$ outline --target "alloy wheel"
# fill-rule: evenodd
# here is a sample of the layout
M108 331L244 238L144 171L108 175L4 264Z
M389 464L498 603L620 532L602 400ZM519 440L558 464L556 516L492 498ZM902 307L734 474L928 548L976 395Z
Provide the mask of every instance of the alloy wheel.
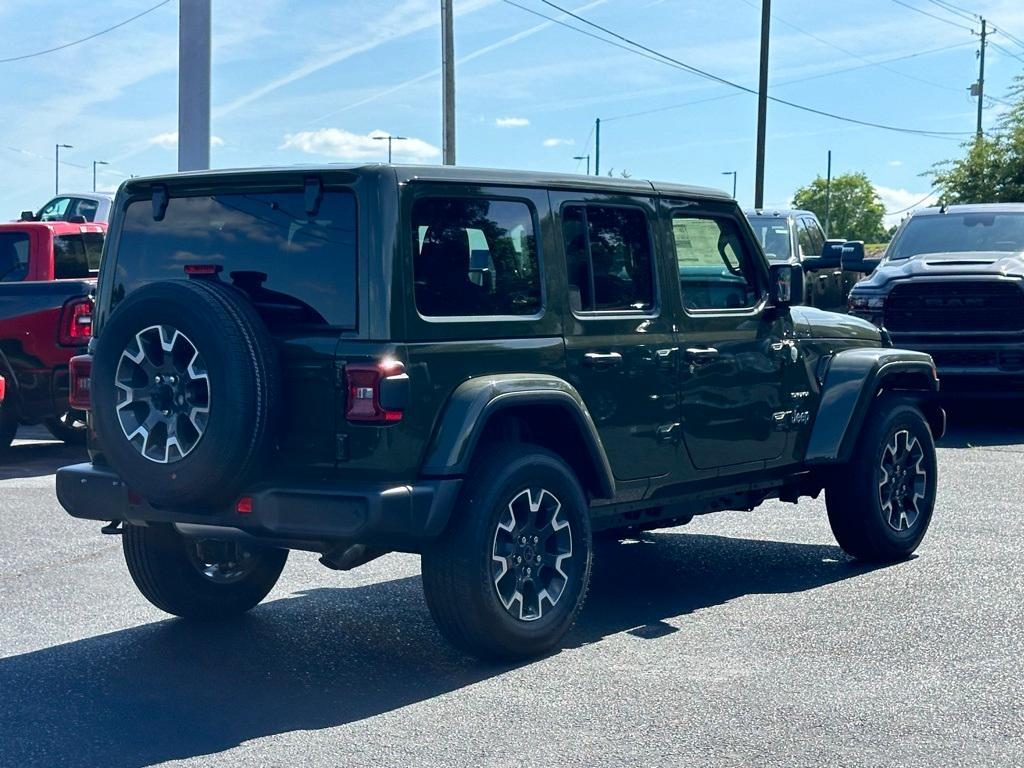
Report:
M921 514L919 502L925 499L928 486L928 476L923 466L925 455L921 442L907 430L898 430L882 452L878 490L882 511L888 525L897 532L903 532L914 526Z

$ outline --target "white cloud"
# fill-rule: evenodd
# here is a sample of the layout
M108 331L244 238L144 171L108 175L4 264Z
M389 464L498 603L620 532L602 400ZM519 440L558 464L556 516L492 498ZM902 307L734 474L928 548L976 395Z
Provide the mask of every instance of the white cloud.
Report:
M365 135L357 134L338 128L325 128L314 131L305 131L286 135L280 149L297 149L305 153L325 156L354 161L373 160L381 160L387 157L387 143L376 138L388 136L387 131L375 130ZM439 157L442 153L439 148L420 139L410 138L393 142L393 159L417 162L425 162Z
M902 160L892 160L888 162L888 166L893 167L900 167L904 164Z
M177 131L168 131L156 135L150 138L147 143L150 145L158 146L168 150L177 148L179 135ZM220 136L212 135L210 141L211 147L223 146L225 142Z
M547 147L570 146L574 145L575 143L574 139L551 137L553 138L548 138L543 141L543 146Z
M530 123L529 119L521 117L505 117L495 119L495 125L502 128L517 127L524 127L529 125Z
M875 188L887 212L884 221L885 226L890 227L900 222L904 217L917 208L934 205L937 198L937 192L929 193L925 191L911 191L901 188L897 189L876 185Z

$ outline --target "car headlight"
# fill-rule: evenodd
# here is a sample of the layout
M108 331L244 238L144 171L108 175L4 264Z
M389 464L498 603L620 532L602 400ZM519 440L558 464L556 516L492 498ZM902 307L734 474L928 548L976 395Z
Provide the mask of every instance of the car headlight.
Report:
M875 310L879 311L884 308L885 300L884 296L877 295L873 296L869 295L863 295L857 296L851 293L848 300L848 309L852 311L856 310L867 311Z

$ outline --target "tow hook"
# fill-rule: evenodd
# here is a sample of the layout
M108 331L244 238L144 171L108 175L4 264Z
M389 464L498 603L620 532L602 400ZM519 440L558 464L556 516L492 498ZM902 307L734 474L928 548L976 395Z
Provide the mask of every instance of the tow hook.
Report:
M121 535L123 531L120 520L115 520L106 525L101 528L101 533L108 535Z

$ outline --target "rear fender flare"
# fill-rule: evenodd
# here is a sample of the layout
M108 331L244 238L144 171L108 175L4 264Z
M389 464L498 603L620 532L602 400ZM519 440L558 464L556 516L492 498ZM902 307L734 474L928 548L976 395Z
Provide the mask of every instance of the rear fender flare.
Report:
M438 477L464 476L468 470L478 444L490 419L497 414L510 408L541 406L558 408L570 417L586 450L586 460L593 482L587 489L594 497L612 499L615 494L615 482L609 462L594 423L579 393L571 384L555 376L539 374L503 374L472 379L461 384L453 393L436 427L421 470L423 476Z
M821 386L821 400L811 433L805 458L807 464L841 464L849 460L865 420L876 398L884 391L899 391L918 401L936 438L942 437L945 427L945 414L935 401L939 383L934 363L927 353L888 348L860 348L841 351L832 358Z

